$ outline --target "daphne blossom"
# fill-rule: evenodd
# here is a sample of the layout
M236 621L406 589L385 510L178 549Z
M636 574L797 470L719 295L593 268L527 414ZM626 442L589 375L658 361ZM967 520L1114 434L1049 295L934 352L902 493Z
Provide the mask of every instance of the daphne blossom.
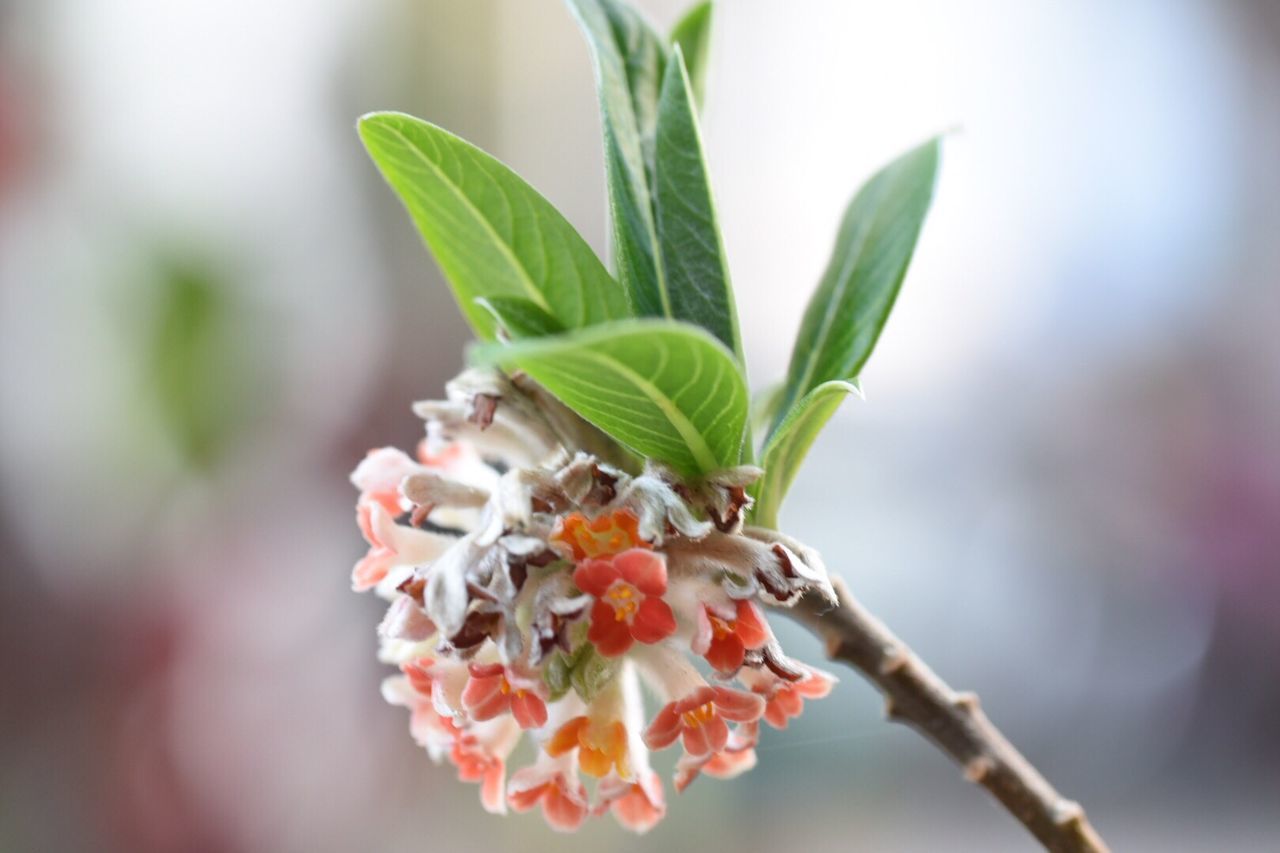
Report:
M787 658L767 624L761 604L790 605L803 594L832 595L822 562L802 545L775 533L743 526L758 468L740 466L690 484L656 463L634 468L631 456L523 377L473 369L447 385L447 400L416 404L428 435L413 457L390 448L372 450L353 473L359 526L370 548L351 573L355 590L374 590L391 601L378 630L380 659L401 669L382 685L387 701L410 710L410 734L434 761L452 763L460 779L480 785L482 806L494 813L540 809L551 828L572 831L593 815L612 814L625 828L644 833L662 819L667 807L661 780L650 764L649 751L680 746L674 785L680 791L700 775L730 778L754 767L761 722L781 728L810 700L827 694L834 678ZM508 762L524 736L537 745L533 763L513 770ZM645 709L642 682L661 706Z

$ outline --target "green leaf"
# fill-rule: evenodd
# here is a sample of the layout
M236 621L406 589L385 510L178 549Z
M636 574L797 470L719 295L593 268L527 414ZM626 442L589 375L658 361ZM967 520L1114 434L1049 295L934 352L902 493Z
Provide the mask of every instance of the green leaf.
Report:
M774 420L782 401L785 390L785 383L777 382L757 391L752 394L749 412L749 421L754 431L765 432Z
M824 383L810 392L788 412L767 443L762 455L763 477L754 484L755 503L751 511L754 523L765 527L776 528L778 510L805 456L822 428L849 394L862 394L854 383L836 380Z
M478 305L488 311L497 322L498 327L504 329L511 338L543 337L558 334L566 331L556 318L531 301L514 297L480 297L475 300Z
M935 138L900 157L876 174L855 196L846 211L830 263L806 311L792 356L787 383L787 391L774 432L778 431L793 406L816 387L831 380L855 380L872 351L891 310L915 248L922 225L931 202L938 165L940 141Z
M450 283L463 312L482 339L492 339L496 323L491 313L474 301L478 298L523 298L557 319L562 326L574 328L632 315L625 291L617 284L577 232L551 204L505 165L467 142L427 122L399 113L374 113L360 119L359 132L373 160L406 207Z
M700 110L705 102L705 83L710 42L713 3L709 0L693 5L677 23L671 32L670 40L673 45L678 45L684 57L695 101Z
M632 320L610 323L549 338L522 340L507 346L492 344L473 348L473 361L521 368L572 409L638 455L667 463L684 475L694 477L737 464L742 449L748 405L747 387L735 359L719 342L697 327L668 321Z
M661 258L671 317L706 328L742 359L733 294L704 157L700 130L680 47L676 47L667 69L660 99L655 158L655 208Z
M653 151L659 91L667 58L667 46L637 12L617 0L567 0L589 43L593 58L604 131L606 172L612 222L615 259L619 278L640 315L658 316L669 315L657 257L657 239L650 191L653 169Z

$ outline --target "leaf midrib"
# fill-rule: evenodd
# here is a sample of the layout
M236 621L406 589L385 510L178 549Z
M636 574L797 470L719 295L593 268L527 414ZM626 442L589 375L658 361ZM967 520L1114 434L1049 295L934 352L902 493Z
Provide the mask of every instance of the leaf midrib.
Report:
M625 107L630 115L640 156L640 174L634 174L624 155L623 162L630 173L627 179L636 195L636 208L643 213L645 232L652 250L655 279L663 316L670 318L674 316L656 224L655 200L648 184L647 167L640 141L643 135L636 106L636 94L632 84L629 64L613 19L601 6L599 10L604 20L621 75L622 88L625 94ZM589 23L586 28L597 65L604 66L598 51L604 46L595 43L596 38ZM611 125L616 123L602 85L599 94L606 120ZM669 71L669 63L665 63L657 82L660 93L665 76ZM615 139L622 137L614 130Z
M665 394L647 379L614 357L604 354L585 350L582 355L589 360L593 360L607 369L611 369L624 376L638 388L661 410L663 414L680 435L692 453L696 462L704 472L713 471L720 467L719 461L699 431Z
M517 273L517 278L526 289L531 297L541 308L554 315L550 305L542 291L537 287L528 271L520 262L509 245L500 236L489 221L461 190L459 186L433 161L405 134L398 128L388 123L384 127L398 138L449 190L465 209L480 223L482 230L488 234L504 258Z
M826 312L821 324L819 333L816 337L816 345L812 347L810 356L807 360L801 382L797 383L790 405L796 404L811 390L810 385L832 327L839 312L838 308L849 285L849 280L862 256L874 227L873 221L863 231L854 250L850 253L838 276L832 297L827 303L832 308ZM878 209L874 212L878 216L881 193L877 193L875 201ZM837 377L847 379L852 377Z

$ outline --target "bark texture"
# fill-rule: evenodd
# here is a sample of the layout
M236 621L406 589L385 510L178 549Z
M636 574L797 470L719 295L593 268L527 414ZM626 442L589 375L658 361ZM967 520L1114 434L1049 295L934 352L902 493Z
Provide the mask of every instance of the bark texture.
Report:
M840 578L832 578L839 602L837 607L811 593L786 612L823 640L829 657L855 667L885 695L887 719L913 727L958 763L968 781L981 785L1048 850L1057 853L1106 853L1108 847L1089 822L1080 803L1064 798L997 729L982 710L976 694L954 691L878 620L865 610L851 595Z

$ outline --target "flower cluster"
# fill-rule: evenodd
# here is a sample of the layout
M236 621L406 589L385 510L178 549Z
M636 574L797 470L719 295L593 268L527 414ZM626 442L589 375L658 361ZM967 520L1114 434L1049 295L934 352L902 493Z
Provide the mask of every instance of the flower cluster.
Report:
M643 466L524 377L471 370L447 385L448 399L415 405L428 433L414 458L390 447L371 451L351 476L360 493L356 517L370 548L351 574L355 590L374 590L391 604L378 630L381 660L401 670L382 686L387 701L410 709L410 734L435 760L453 763L461 780L480 783L481 803L490 812L541 810L552 828L573 831L590 815L611 812L627 829L644 832L665 815L664 785L650 764L649 752L681 744L674 785L680 791L701 774L727 779L753 767L761 723L784 728L806 700L826 695L835 679L784 656L762 612L762 603L786 607L807 591L834 596L818 556L781 534L743 525L757 468L737 467L691 484L652 462ZM508 774L508 760L526 732L538 747L534 763ZM664 704L648 716L642 698L642 683Z

